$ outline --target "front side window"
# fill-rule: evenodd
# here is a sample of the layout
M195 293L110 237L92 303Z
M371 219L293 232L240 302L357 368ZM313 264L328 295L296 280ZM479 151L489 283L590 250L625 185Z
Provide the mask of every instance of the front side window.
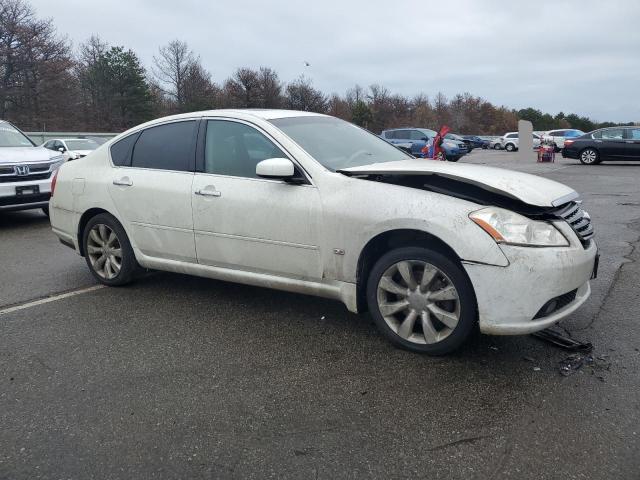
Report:
M205 144L205 156L204 169L206 173L249 178L258 178L256 174L256 166L260 161L271 158L287 158L283 151L265 136L254 128L242 123L220 120L208 120L207 125Z
M506 135L506 138L518 138L518 134L513 133Z
M311 115L307 116L274 119L269 121L306 151L311 156L325 167L331 170L337 170L352 167L412 159L413 157L403 152L377 136L352 124L333 117Z
M410 139L413 140L422 140L422 139L427 136L422 132L418 130L411 130L410 133Z
M151 127L143 130L133 148L132 159L132 167L178 171L192 171L195 157L195 143L196 121L182 121Z
M593 134L593 138L607 140L619 140L623 138L623 129L607 129L598 131Z

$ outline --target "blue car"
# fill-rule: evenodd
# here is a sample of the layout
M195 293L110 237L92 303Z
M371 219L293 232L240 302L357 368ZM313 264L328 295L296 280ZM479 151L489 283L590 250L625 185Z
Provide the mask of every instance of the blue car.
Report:
M426 156L421 150L438 134L434 130L419 128L402 128L400 129L391 129L382 131L381 136L384 139L400 148L407 149L410 153L416 157L424 158ZM446 138L442 145L445 154L446 160L456 162L469 151L463 141Z

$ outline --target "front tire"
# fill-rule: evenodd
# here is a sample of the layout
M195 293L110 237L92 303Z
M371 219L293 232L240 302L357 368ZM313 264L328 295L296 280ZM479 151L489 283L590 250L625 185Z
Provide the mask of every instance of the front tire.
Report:
M461 266L438 252L419 247L405 247L393 250L382 256L375 264L368 278L366 293L369 310L378 328L385 337L395 345L414 352L436 355L448 354L458 348L469 336L476 324L477 314L475 295L470 281Z
M510 143L506 145L505 146L505 150L509 152L511 152L515 151L515 145Z
M90 219L86 225L83 234L83 248L87 264L92 274L100 283L110 286L120 286L132 282L138 266L132 247L122 225L110 214L99 214Z
M585 149L580 152L580 162L585 165L594 165L600 163L600 156L597 150L589 147Z

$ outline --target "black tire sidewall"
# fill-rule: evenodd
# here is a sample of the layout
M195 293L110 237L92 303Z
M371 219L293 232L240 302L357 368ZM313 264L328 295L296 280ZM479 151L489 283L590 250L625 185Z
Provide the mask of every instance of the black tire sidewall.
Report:
M118 220L110 214L103 213L92 217L87 223L84 229L82 237L83 245L83 250L85 254L85 259L92 274L100 283L110 286L117 286L124 285L131 282L138 267L133 250L127 235L124 229ZM89 233L96 224L105 224L115 232L121 247L122 255L121 269L117 276L112 279L106 279L99 276L92 266L88 253L87 246Z
M460 347L469 336L477 324L477 307L474 290L470 280L459 263L450 259L439 252L419 247L402 247L391 251L382 256L375 264L371 271L367 280L366 295L369 311L380 332L395 345L414 352L435 355L442 355L450 353ZM387 324L379 310L377 299L377 286L380 278L390 266L402 260L418 260L430 263L446 274L453 283L458 293L460 301L460 319L456 328L447 338L435 344L427 344L423 345L410 342L398 336Z

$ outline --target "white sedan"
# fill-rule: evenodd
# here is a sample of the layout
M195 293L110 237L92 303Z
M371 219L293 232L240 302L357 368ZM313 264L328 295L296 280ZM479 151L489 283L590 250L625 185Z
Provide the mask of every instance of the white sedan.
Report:
M418 352L445 354L460 346L477 324L487 334L523 334L546 328L574 312L590 295L589 281L597 267L597 251L589 216L581 209L577 193L567 186L531 175L475 165L462 165L414 158L367 131L333 117L305 112L270 110L220 110L177 115L146 123L119 135L80 161L65 163L56 176L50 205L52 226L59 239L82 255L95 278L108 286L130 283L139 267L176 272L327 297L342 301L351 312L370 312L381 332L396 345Z

